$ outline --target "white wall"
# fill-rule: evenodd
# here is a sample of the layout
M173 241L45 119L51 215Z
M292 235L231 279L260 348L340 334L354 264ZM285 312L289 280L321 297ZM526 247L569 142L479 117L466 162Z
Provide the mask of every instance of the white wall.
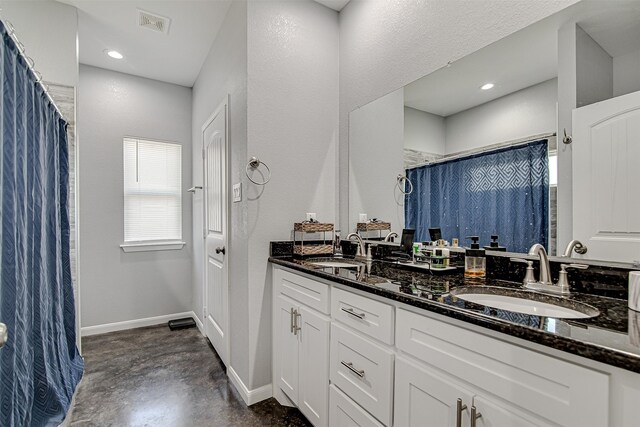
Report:
M230 365L247 388L252 390L271 383L271 282L268 258L270 240L290 240L294 222L305 218L305 212L316 212L320 221L335 222L336 153L338 122L338 20L336 12L309 0L296 1L234 1L193 88L193 180L196 185L202 184L201 127L226 94L230 94L230 110L231 182L243 184L243 201L231 205L231 232L228 254L230 285ZM203 320L202 305L202 201L200 195L194 202L194 255L193 308ZM250 183L245 175L245 167L250 156L257 156L269 166L272 172L272 180L263 187Z
M42 74L43 80L67 86L76 86L78 81L77 24L77 11L75 7L53 1L31 0L4 0L0 2L3 19L8 20L14 25L18 39L26 46L26 54L35 61L35 69Z
M557 95L557 79L552 79L545 82L521 90L492 101L445 118L446 140L446 154L475 149L488 145L510 141L539 134L555 132L557 119L556 111Z
M202 127L223 99L229 94L229 144L231 160L231 183L241 182L245 193L242 203L231 203L231 231L228 242L227 258L230 282L229 290L230 340L230 364L243 380L249 379L249 362L248 339L249 331L247 262L248 228L246 189L247 181L244 173L247 157L247 7L246 1L232 1L220 31L211 48L193 88L192 128L193 154L193 185L203 185L202 148ZM193 201L193 234L194 250L193 273L193 309L200 320L204 322L203 303L203 264L205 259L203 243L203 192L196 192Z
M404 148L435 154L445 154L445 127L444 118L440 116L405 106L404 109Z
M399 89L354 111L349 115L350 165L349 186L350 191L349 210L349 227L344 234L355 231L359 213L366 213L369 217L391 222L392 230L400 234L404 225L404 198L397 188L397 174L404 174L403 163L404 93L403 89Z
M348 225L348 186L343 184L348 182L348 113L354 109L382 96L442 67L449 61L458 59L562 9L578 0L543 0L532 2L528 0L479 2L473 0L449 2L443 1L397 2L352 0L340 13L340 187L340 222Z
M613 58L613 96L615 97L633 92L640 91L640 50L622 55Z
M251 184L245 194L249 198L247 232L249 236L248 284L249 288L249 331L247 352L250 358L250 376L247 385L252 389L271 382L271 282L268 260L269 241L290 238L294 222L304 220L306 212L316 212L320 221L335 222L335 197L337 160L339 91L339 36L338 13L310 0L286 1L251 1L248 6L248 134L247 156L257 156L268 164L272 172L272 180L262 188Z
M192 254L191 233L191 195L185 191L190 187L191 169L191 89L93 67L81 66L80 71L78 106L78 132L82 138L79 144L79 174L78 179L81 196L79 206L81 255L80 259L82 328L86 327L191 311L191 258ZM123 198L123 136L134 136L182 143L183 169L183 239L188 243L182 250L170 251L124 253L119 246L124 239Z
M576 70L577 74L576 78L577 90L577 107L581 107L604 100L609 99L613 96L613 59L594 39L578 25L576 31Z

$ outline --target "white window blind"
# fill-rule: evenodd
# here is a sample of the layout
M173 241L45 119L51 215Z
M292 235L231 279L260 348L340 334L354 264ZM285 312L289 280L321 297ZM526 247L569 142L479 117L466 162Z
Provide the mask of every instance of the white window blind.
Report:
M177 144L130 138L124 138L123 148L124 158L124 242L131 242L167 240L182 240L181 146Z

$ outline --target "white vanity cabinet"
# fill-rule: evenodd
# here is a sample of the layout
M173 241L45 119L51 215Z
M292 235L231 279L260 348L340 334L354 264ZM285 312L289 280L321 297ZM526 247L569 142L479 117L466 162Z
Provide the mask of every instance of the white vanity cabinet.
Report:
M517 340L489 330L466 324L394 301L274 266L274 394L284 403L277 393L280 389L315 426L347 427L416 426L450 427L553 426L636 426L640 378L637 374ZM472 410L479 416L472 421Z
M607 426L609 418L609 375L589 369L441 321L398 308L396 336L398 350L418 360L417 364L400 363L396 371L396 424L401 425L413 425L404 421L407 411L413 411L406 402L420 406L415 400L422 400L424 405L441 406L442 420L449 420L444 425L455 425L456 417L451 415L459 397L467 408L461 418L469 417L469 421L461 424L469 426L549 426L553 425L572 426ZM480 416L474 421L470 420L473 405ZM408 365L421 374L411 377Z
M273 277L274 281L274 375L277 385L300 410L315 427L328 427L329 355L330 318L328 316L329 298L329 285L279 269L274 269Z

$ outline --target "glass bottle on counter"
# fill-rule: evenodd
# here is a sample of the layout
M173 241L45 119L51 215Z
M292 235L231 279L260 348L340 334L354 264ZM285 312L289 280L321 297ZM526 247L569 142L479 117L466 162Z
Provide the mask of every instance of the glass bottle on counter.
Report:
M467 238L472 241L471 247L465 251L465 277L474 278L486 278L486 261L485 250L480 248L478 236L471 236Z

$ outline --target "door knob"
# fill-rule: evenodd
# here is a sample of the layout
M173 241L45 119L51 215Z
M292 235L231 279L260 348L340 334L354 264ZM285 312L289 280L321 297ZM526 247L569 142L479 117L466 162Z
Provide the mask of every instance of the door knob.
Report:
M226 251L226 250L224 246L222 247L217 247L215 250L216 254L218 254L222 253L224 255Z

